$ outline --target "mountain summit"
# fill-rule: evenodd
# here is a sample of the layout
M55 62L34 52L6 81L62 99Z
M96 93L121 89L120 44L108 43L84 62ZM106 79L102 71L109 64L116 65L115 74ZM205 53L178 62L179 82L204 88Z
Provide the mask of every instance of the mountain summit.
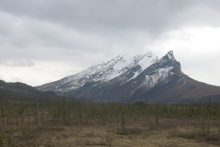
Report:
M84 98L98 102L107 102L111 101L122 102L128 102L143 101L152 103L157 101L165 103L190 102L206 99L206 97L220 95L220 87L212 86L194 80L190 78L182 72L180 63L174 57L173 51L169 51L165 56L160 59L152 53L150 52L146 54L141 54L130 57L125 55L121 56L119 55L107 62L93 66L79 73L48 84L37 87L38 90L43 91L52 91L65 93L67 95L74 96L78 98Z

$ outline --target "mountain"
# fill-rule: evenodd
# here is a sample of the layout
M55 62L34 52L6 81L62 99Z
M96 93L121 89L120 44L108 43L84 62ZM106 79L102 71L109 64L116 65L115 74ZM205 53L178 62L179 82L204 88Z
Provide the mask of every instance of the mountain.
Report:
M196 81L186 75L182 72L180 62L176 61L172 51L170 51L165 56L160 59L151 52L130 57L126 55L116 57L110 61L93 66L79 73L48 84L43 85L35 88L41 91L52 91L65 93L67 95L79 98L85 98L97 102L107 102L111 101L120 102L128 102L143 101L151 103L157 102L168 103L180 103L195 102L201 100L205 101L213 96L218 97L220 96L220 87L210 85Z
M37 100L42 99L40 100L47 99L54 99L59 97L53 92L41 92L39 91L35 88L25 84L21 83L7 83L1 80L0 81L0 101L1 99L8 100Z

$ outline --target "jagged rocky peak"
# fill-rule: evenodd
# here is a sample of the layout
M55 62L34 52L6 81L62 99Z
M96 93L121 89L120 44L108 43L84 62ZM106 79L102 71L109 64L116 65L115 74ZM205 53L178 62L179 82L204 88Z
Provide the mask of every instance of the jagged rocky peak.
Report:
M170 59L168 60L176 61L176 59L175 59L173 51L172 50L170 51L165 55Z
M106 62L101 63L91 67L79 73L45 85L37 87L36 88L41 91L54 91L60 93L60 92L70 96L73 96L79 98L85 98L93 101L100 102L104 102L115 101L119 102L138 101L155 102L159 101L164 102L177 102L189 98L188 95L190 96L199 98L199 97L209 95L206 93L202 93L195 95L206 86L203 85L197 89L194 89L195 85L197 82L187 76L181 71L181 67L180 62L176 61L174 56L173 51L169 51L166 55L159 59L151 52L144 54L139 54L132 56L127 54L119 55L112 59ZM215 88L215 94L220 94L219 88ZM190 90L195 90L197 93L192 92L192 95L190 95ZM209 93L213 94L212 89Z
M180 62L176 61L175 57L174 56L173 51L169 51L167 54L157 61L161 64L160 65L164 64L163 65L176 67L181 68Z
M174 55L172 50L168 52L167 55L170 59L174 58Z
M176 59L175 59L173 51L169 51L166 55L162 57L159 61L176 61Z
M158 75L162 75L161 73L167 76L171 69L175 69L176 66L179 66L178 62L173 62L176 61L173 55L172 51L168 52L165 56L158 60L158 57L154 55L150 50L148 53L144 54L128 55L130 54L119 55L112 59L108 61L91 67L79 73L62 79L58 81L41 86L37 87L39 90L44 91L53 90L51 91L66 92L73 91L79 89L92 83L96 85L103 84L109 84L116 81L124 84L129 81L134 80L141 74L149 71L159 73ZM178 69L175 71L179 71L179 67Z
M161 66L168 67L172 67L173 74L174 73L181 75L186 75L182 72L181 67L180 61L179 63L175 58L173 51L169 51L167 54L158 61L159 62Z

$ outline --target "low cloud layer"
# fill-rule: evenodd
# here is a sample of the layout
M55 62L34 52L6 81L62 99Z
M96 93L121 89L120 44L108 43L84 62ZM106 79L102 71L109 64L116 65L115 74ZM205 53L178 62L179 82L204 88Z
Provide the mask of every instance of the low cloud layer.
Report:
M33 67L35 64L33 62L29 61L2 61L1 60L0 65L6 66L17 67Z
M20 81L34 86L57 80L66 76L71 75L100 62L111 58L119 54L129 53L132 54L144 53L150 50L160 57L170 50L173 50L177 59L182 63L183 71L190 76L198 80L211 84L220 85L218 78L220 71L218 67L220 51L220 45L218 39L220 35L220 0L186 0L182 1L172 0L120 0L122 1L114 0L108 1L98 0L90 1L82 0L78 1L74 0L37 0L39 1L15 0L0 0L0 78L7 81Z

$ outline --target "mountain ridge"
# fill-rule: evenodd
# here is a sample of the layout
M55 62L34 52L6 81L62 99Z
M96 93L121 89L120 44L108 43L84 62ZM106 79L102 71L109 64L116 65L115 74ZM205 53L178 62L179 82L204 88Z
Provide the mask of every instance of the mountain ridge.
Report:
M41 92L39 91L35 88L26 84L18 82L14 83L8 83L2 80L0 80L0 99L9 100L40 100L51 99L55 99L60 98L53 92L49 91Z
M141 55L137 55L131 58L127 58L119 55L107 62L95 65L79 73L48 84L43 85L35 88L41 91L49 91L62 92L67 95L74 96L80 98L86 98L93 101L98 102L107 102L111 101L122 102L128 102L143 101L151 103L158 101L166 103L175 103L183 101L187 99L198 99L209 96L214 95L220 95L220 87L208 85L194 80L183 73L181 69L181 64L175 58L173 51L169 51L166 55L159 59L154 54L150 52L146 54Z

